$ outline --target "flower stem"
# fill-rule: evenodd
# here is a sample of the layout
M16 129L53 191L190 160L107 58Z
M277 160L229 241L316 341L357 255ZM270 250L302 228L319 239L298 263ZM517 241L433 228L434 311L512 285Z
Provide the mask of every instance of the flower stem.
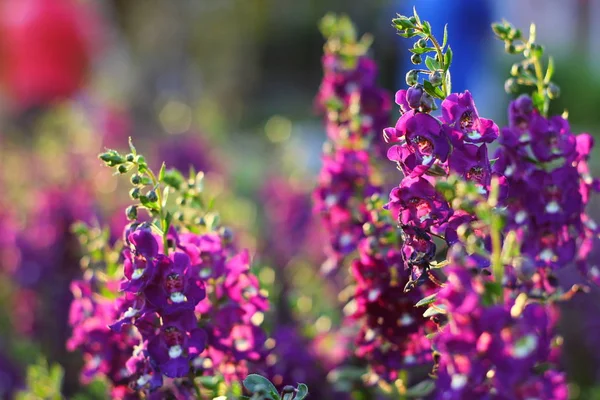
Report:
M168 241L167 237L168 233L167 231L168 229L166 219L164 213L163 200L161 191L157 190L156 192L158 200L157 199L158 205L160 224L161 229L163 232L163 250L165 255L168 255L169 250L168 247ZM146 172L147 172L154 186L159 189L160 183L156 176L150 168L147 168Z

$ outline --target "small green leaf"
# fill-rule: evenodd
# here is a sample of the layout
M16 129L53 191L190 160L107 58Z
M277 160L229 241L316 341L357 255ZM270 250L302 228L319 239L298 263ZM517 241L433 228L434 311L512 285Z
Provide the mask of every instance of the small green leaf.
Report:
M128 138L128 142L130 150L130 151L134 156L137 155L137 152L135 147L134 146L132 141L132 137L131 136Z
M295 398L294 396L294 400L301 400L305 399L308 394L308 388L306 384L300 383L297 388L298 391L297 392Z
M530 28L529 39L529 43L534 43L536 39L536 27L535 23L531 23Z
M413 14L415 18L418 25L421 25L421 21L418 14L416 10L416 6L413 6Z
M161 182L162 182L165 176L166 166L167 165L163 162L160 169L158 177L158 181Z
M423 27L423 31L426 35L431 36L431 26L429 22L428 21L424 21L422 25Z
M423 381L408 389L405 394L408 397L416 397L420 398L428 395L432 393L435 388L435 384L433 380L429 379Z
M445 24L444 28L443 41L441 48L443 49L446 46L448 38L448 32L447 27L448 29L448 24Z
M276 387L266 378L260 375L256 374L249 374L243 382L244 387L252 393L255 393L260 390L264 390L266 393L266 398L272 400L279 400L279 396Z
M183 176L179 171L174 169L169 169L171 170L166 171L161 181L170 187L174 188L176 190L180 190L181 187L185 180Z
M444 93L442 91L439 87L433 87L433 86L430 81L425 80L423 83L424 90L433 97L444 99L445 97Z
M554 73L555 68L553 56L550 56L548 61L548 65L544 79L544 83L547 84L549 83Z
M437 293L434 293L430 295L423 298L415 304L415 307L419 307L421 306L428 305L434 302L437 296Z
M440 67L439 63L435 58L428 56L427 56L425 60L425 63L429 70L434 71L440 69Z
M427 309L423 315L425 318L440 314L445 314L447 313L445 307L446 306L440 305L431 304L428 309Z
M419 55L430 52L434 52L436 50L435 48L427 47L425 48L413 48L409 49L409 51L415 54L419 54Z
M453 54L452 50L450 46L448 46L448 47L445 54L444 55L444 68L443 66L444 71L447 71L449 68L451 64L453 58Z

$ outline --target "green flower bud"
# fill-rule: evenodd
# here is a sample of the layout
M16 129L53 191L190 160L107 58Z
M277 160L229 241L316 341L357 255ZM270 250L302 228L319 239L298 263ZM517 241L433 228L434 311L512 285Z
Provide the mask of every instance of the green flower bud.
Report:
M435 106L433 97L427 93L423 93L422 97L421 98L421 110L424 112L428 112L432 110L433 110L434 106Z
M111 167L119 165L124 163L125 159L117 152L113 150L110 150L106 152L99 155L99 158L109 166Z
M135 157L132 153L128 153L130 154L127 154L126 159L127 162L133 162L135 158Z
M406 81L407 85L412 86L414 86L418 81L418 71L416 70L410 70L406 75Z
M560 88L555 84L551 82L550 82L546 90L547 94L549 99L553 100L559 97L560 93Z
M130 169L127 166L122 164L123 165L119 165L118 170L118 171L120 174L124 174Z
M413 54L411 57L411 62L416 65L421 64L422 60L421 56L417 54Z
M185 198L186 197L178 197L176 200L177 205L184 206L185 206L187 202Z
M150 202L154 202L158 201L158 197L156 191L152 190L148 192L146 196Z
M140 175L136 174L135 174L131 176L130 180L133 185L137 185L141 184L142 180L142 177Z
M442 84L443 76L441 72L439 71L435 71L431 73L429 77L430 82L434 87Z
M134 188L130 190L129 194L131 198L131 199L135 200L140 198L141 193L139 188Z
M512 76L518 76L522 73L523 69L522 65L520 63L516 63L512 65L511 70L510 72Z
M174 213L173 216L174 219L180 222L183 222L184 218L184 214L178 211Z
M409 17L409 20L413 25L417 23L416 18L414 16L410 16L412 17Z
M126 208L126 215L129 220L136 220L137 218L137 206L133 205L130 206Z
M515 47L512 43L508 42L506 42L505 45L505 51L509 54L514 54L516 52L516 48Z
M504 87L506 92L510 94L511 93L516 93L518 89L518 85L516 80L512 78L506 79Z
M415 47L423 48L427 47L427 40L423 38L421 38L416 42Z

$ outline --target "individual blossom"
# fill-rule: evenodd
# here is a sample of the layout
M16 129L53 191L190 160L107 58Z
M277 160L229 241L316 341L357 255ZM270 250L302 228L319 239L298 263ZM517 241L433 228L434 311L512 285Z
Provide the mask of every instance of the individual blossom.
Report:
M437 160L442 163L446 161L450 150L450 145L439 121L434 117L425 113L416 113L409 111L401 116L395 128L386 128L385 134L389 141L394 142L400 140L404 140L404 144L391 147L388 152L388 158L393 161L401 162L410 170L409 177L415 177L420 176L426 172L434 163ZM414 155L414 160L408 161L405 159L410 155ZM402 155L402 149L409 150L408 154Z
M452 93L443 100L442 105L442 120L447 126L451 128L451 136L454 141L462 141L470 143L489 143L498 138L498 126L491 120L480 117L476 108L472 96L468 90L463 93Z
M546 162L562 157L571 160L574 154L576 147L576 138L570 131L568 121L560 116L554 116L548 119L538 115L531 120L529 128L532 136L531 145L531 149L534 155L539 161Z
M423 229L446 222L452 214L452 210L444 198L438 193L433 185L426 179L421 177L417 178L410 178L408 177L403 179L399 186L393 189L390 194L390 200L386 206L391 212L394 218L404 225L408 225Z
M489 189L492 174L490 161L488 155L487 146L484 144L477 146L470 144L464 144L463 146L455 147L448 161L448 165L451 171L459 175L465 180L473 182L478 188L482 194L486 194Z

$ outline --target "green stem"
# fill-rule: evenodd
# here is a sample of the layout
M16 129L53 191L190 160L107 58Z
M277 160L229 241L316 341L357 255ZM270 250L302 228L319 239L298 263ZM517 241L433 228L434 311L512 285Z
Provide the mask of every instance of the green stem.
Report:
M491 264L492 270L496 283L502 287L504 272L504 266L502 260L501 222L502 224L501 216L496 213L494 209L497 205L499 194L499 183L497 178L493 178L491 183L490 196L488 202L491 209L490 233L492 245ZM501 292L499 299L500 304L504 302L503 291L502 289Z
M444 58L441 46L437 40L433 35L429 35L430 38L436 50L438 61L441 64L445 63L444 62ZM445 96L446 98L448 94L446 78L447 71L443 71L442 78L442 88Z
M532 59L535 70L536 78L536 84L538 93L544 100L543 110L540 110L543 116L547 116L549 105L549 101L548 97L544 94L544 74L542 68L541 61L539 57L534 57Z
M149 168L147 168L147 172L153 184L156 188L156 191L158 202L160 225L163 232L163 242L164 254L168 255L168 243L167 234L168 236L166 219L164 215L164 211L161 191L159 190L160 188L159 182L152 170Z

